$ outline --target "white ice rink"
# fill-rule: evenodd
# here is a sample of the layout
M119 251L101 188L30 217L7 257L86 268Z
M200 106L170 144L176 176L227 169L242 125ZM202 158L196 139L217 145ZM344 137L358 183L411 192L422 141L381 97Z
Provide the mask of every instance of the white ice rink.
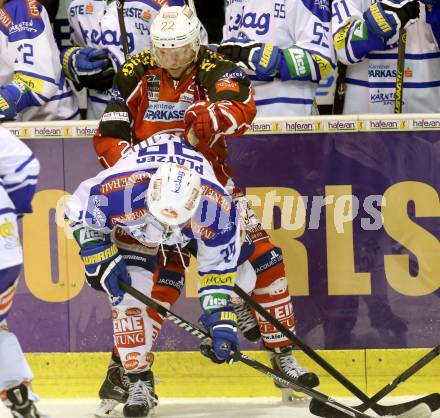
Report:
M281 404L278 398L239 398L233 399L229 398L221 399L217 398L213 399L175 399L167 398L161 400L155 411L154 418L297 418L314 417L308 412L308 407L295 404L289 405ZM97 405L97 401L93 399L80 399L72 400L55 399L51 400L44 400L39 403L40 409L51 418L94 418L93 414ZM0 404L0 418L11 418L11 414L4 406ZM413 398L405 398L388 398L388 402L381 402L382 404L403 402ZM352 399L337 399L348 404L357 403ZM440 411L436 411L431 417L440 418ZM367 412L374 415L371 411Z

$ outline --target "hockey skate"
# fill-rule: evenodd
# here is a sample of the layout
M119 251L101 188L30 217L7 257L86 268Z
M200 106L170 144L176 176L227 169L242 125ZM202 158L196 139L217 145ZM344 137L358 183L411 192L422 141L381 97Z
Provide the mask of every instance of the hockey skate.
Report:
M288 346L277 349L270 353L270 359L273 369L282 373L287 377L299 383L300 384L309 388L313 388L319 385L319 379L317 375L301 367L293 355L291 346ZM275 386L281 389L283 402L309 401L308 397L303 395L299 392L293 391L289 388L287 388L275 381L274 382Z
M127 374L130 380L129 393L128 399L123 409L123 416L127 418L146 418L151 416L154 408L158 404L158 399L154 391L154 377L152 371L149 370L141 373L133 373Z
M100 417L117 417L122 415L113 409L120 403L125 403L128 398L129 380L122 365L119 357L112 353L112 357L108 367L107 373L104 382L103 382L99 391L99 396L101 400L98 409L95 413L95 416Z
M11 410L13 418L45 418L45 416L40 414L35 405L33 401L29 399L29 391L28 387L24 383L19 385L11 388L2 393L2 399L5 395L5 405Z
M248 340L252 342L257 342L261 339L261 335L258 324L251 311L249 305L240 299L240 302L237 303L233 302L235 310L237 317L237 324L240 331L244 337Z

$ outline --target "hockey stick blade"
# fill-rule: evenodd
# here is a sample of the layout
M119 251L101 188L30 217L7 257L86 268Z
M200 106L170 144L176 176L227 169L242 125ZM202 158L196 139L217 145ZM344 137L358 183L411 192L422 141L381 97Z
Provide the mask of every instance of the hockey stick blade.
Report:
M427 418L431 417L432 413L432 412L428 405L424 403L420 403L410 410L407 411L399 415L398 414L398 418Z
M238 351L233 356L236 361L240 361L271 378L275 380L282 385L304 393L309 396L326 404L333 410L339 412L338 417L368 418L373 418L373 417L341 403L326 395L315 390L302 385L292 380L285 377L280 373ZM127 293L139 301L150 307L169 320L173 322L183 329L202 340L210 337L208 333L175 314L162 305L121 280L118 280L120 287Z
M275 318L242 289L235 284L234 289L235 293L239 296L259 314L295 344L306 354L353 394L361 400L364 404L357 406L358 410L364 411L370 408L380 415L390 415L399 411L398 413L406 411L418 403L428 401L429 405L438 408L435 394L431 397L422 398L406 403L390 406L386 406L378 405L377 402L389 393L402 382L419 370L435 357L439 355L440 348L437 346L416 363L406 370L388 385L371 398L364 393L341 373L337 370L321 356L289 330ZM328 409L325 404L320 404L319 400L312 399L310 406L310 411L315 410L315 415L327 417Z
M419 404L423 404L427 405L432 412L438 410L440 407L440 393L433 393L417 399L407 402L394 405L382 406L384 405L377 405L379 410L381 410L381 415L391 414L392 415L398 415L410 410Z
M371 397L369 401L354 407L361 411L365 411L370 408L373 408L380 415L397 415L405 412L420 403L424 403L428 405L432 412L440 408L440 394L435 393L407 402L394 405L383 406L376 403L397 387L398 385L406 380L431 361L440 354L440 345L438 345L403 372L391 382ZM334 411L329 410L326 405L312 399L310 407L314 410L316 415L321 416L326 416Z
M432 411L426 403L420 403L417 405L408 411L407 411L402 414L398 415L399 418L428 418L432 415Z
M388 414L391 416L398 418L428 418L432 416L432 412L428 405L424 403L418 403L410 409L402 413L398 414ZM322 409L318 411L314 408L310 407L310 412L315 415L322 416L328 418L340 418L344 416L338 413L340 412L335 410L328 407L327 405L323 404L326 408L325 409L325 415L320 415L323 411Z
M431 417L432 413L432 412L428 405L424 403L420 403L411 409L401 414L395 416L398 418L427 418Z
M379 410L379 415L395 416L401 418L416 418L429 417L432 413L431 404L437 405L439 401L439 394L431 394L431 395L400 404L387 406L377 405ZM309 407L311 413L317 416L328 418L341 418L345 415L340 414L332 408L328 407L328 405L312 398ZM352 407L356 409L363 405Z

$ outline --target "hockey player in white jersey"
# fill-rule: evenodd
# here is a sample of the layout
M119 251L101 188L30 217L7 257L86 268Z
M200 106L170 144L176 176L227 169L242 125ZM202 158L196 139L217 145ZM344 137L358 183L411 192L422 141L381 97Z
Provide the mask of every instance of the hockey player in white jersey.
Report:
M63 68L67 77L79 85L88 89L87 119L100 119L110 98L109 90L112 86L113 76L125 60L122 35L119 26L116 1L94 0L73 0L68 6L68 15L71 31L71 40L74 47L62 51ZM124 3L124 20L127 32L127 41L130 55L150 47L149 30L150 23L161 7L159 1L151 0L135 0Z
M71 90L63 73L59 60L59 53L46 10L37 0L0 0L0 115L3 119L24 121L39 120L76 119L80 116L76 98Z
M99 119L108 100L108 94L107 90L111 88L115 71L107 48L101 48L101 24L107 5L106 0L73 0L68 5L67 12L70 28L70 40L74 46L61 51L61 59L65 75L74 82L77 89L87 88L87 119Z
M67 77L81 86L88 88L88 96L87 119L100 119L110 98L109 90L111 87L114 74L126 60L123 47L123 40L118 19L117 2L113 0L107 2L103 0L73 0L68 7L68 16L71 29L71 39L74 46L62 52L63 67ZM128 52L131 56L140 51L151 49L150 32L151 23L163 4L181 4L185 0L131 0L124 3L123 15L127 33ZM207 32L202 28L202 39L207 43Z
M257 116L288 116L309 115L316 112L314 100L319 80L329 76L334 66L330 32L330 10L328 0L227 0L225 22L223 30L223 41L218 50L233 61L240 63L251 75L254 83L257 108Z
M143 304L121 290L117 279L127 282L149 296L154 286L153 274L156 268L158 251L163 251L163 245L175 245L178 250L194 239L197 243L197 256L199 279L199 298L204 311L201 320L212 336L212 356L218 361L228 360L234 348L238 347L236 315L230 299L236 276L240 244L240 233L236 209L230 196L216 179L211 166L202 155L184 143L180 138L164 134L151 137L147 142L142 142L113 166L81 184L65 207L75 237L81 248L80 253L85 265L87 282L96 289L106 291L112 303L114 339L130 382L128 399L123 410L125 417L147 417L156 404L153 375L150 369L152 361L153 318ZM115 246L119 241L112 234L117 227L136 240L138 250L133 252L134 246Z
M436 0L430 4L417 1L406 0L399 3L388 0L373 2L369 0L333 0L332 30L338 60L346 65L344 114L373 113L394 113L397 60L397 52L399 29L406 28L406 49L404 71L403 98L402 113L440 112L440 3Z
M33 377L32 372L23 354L22 350L15 334L8 330L7 319L12 307L13 301L18 285L18 278L22 267L23 257L19 236L17 219L27 213L32 212L31 200L35 192L40 165L30 149L6 129L0 126L0 396L15 418L36 418L40 417L34 403L39 398L32 392L30 384Z

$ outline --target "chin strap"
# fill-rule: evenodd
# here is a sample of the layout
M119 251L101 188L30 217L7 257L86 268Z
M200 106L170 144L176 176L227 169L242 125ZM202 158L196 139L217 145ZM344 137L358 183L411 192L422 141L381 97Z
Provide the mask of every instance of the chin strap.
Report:
M176 247L181 260L182 264L184 267L185 272L188 272L188 268L184 260L183 255L181 251L181 246L180 248L179 244L176 244Z
M195 14L197 14L196 11L195 5L193 0L188 0L188 5L192 10Z

